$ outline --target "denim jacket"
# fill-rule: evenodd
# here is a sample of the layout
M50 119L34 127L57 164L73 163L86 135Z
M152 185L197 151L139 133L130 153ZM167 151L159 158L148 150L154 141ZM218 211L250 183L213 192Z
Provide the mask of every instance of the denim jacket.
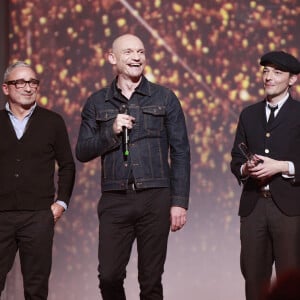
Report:
M88 98L82 112L82 121L76 148L76 156L79 161L86 162L101 156L101 183L102 191L123 190L128 189L128 178L133 175L136 188L141 189L165 187L170 188L172 205L188 208L190 181L190 151L184 115L179 100L171 90L150 82L144 77L129 101L122 95L116 84L117 77L109 87L104 88L93 94ZM129 132L129 157L123 157L122 135L116 135L113 131L113 123L116 117L125 108L135 119L133 127Z

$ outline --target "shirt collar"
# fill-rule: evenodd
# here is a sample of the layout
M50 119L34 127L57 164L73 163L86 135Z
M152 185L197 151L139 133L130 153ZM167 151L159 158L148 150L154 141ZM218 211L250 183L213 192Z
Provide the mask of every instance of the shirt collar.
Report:
M287 95L275 105L272 104L267 101L266 102L266 106L267 108L269 104L272 108L273 107L278 106L278 110L280 109L287 100L289 97L289 93L287 93Z
M37 105L36 101L34 104L30 109L27 115L26 116L26 117L30 117L32 114ZM5 107L6 110L10 115L15 116L11 110L8 102L6 102Z
M148 81L145 76L142 76L142 79L140 83L136 88L135 91L141 94L145 95L149 95L149 90Z
M135 92L145 95L149 95L149 92L148 81L144 75L142 75L142 77L141 81L137 87L135 88ZM117 86L117 83L118 77L116 77L113 83L113 88L115 92L117 92L121 93L121 89Z

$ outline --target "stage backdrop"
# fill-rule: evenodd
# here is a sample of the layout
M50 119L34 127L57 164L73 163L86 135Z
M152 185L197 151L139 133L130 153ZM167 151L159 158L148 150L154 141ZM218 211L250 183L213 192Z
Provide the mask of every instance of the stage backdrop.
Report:
M106 54L114 38L125 33L132 33L141 37L145 44L148 61L145 74L149 80L172 88L180 99L186 116L192 154L192 172L190 206L188 213L188 222L182 231L170 234L169 248L163 280L166 300L186 299L191 300L238 300L243 299L244 288L239 266L239 219L237 215L240 189L229 170L230 154L239 113L244 107L262 99L263 95L259 58L264 52L282 49L300 57L300 5L299 0L232 1L214 0L199 1L149 0L128 1L98 0L53 0L49 1L31 0L24 1L10 0L9 61L25 60L36 68L41 84L39 104L62 114L67 124L73 149L76 142L80 121L80 112L88 96L93 92L109 84L114 75L106 59ZM69 209L56 226L53 260L53 269L50 282L49 300L100 300L97 277L97 258L98 236L97 204L100 197L100 163L97 159L85 164L77 163L77 176L75 189ZM5 299L22 299L22 286L19 267L17 262L8 277ZM136 249L129 264L125 286L129 300L138 300ZM293 90L294 95L300 99L300 88L298 84Z

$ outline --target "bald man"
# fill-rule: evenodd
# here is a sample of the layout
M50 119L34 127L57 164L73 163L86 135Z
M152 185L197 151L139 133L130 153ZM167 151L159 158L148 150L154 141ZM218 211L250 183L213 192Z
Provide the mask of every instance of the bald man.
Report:
M126 299L123 283L126 276L126 267L130 258L133 243L136 239L138 254L138 278L140 286L140 299L157 300L163 299L162 277L166 255L169 231L178 231L185 225L188 206L190 178L190 151L184 115L179 100L171 90L148 81L143 74L146 62L145 48L142 41L135 35L127 34L119 37L113 42L112 49L108 56L109 63L115 68L117 75L110 85L91 95L87 100L82 112L82 120L76 150L77 159L85 163L101 155L101 179L102 195L98 206L99 224L99 276L101 293L104 300L122 300Z

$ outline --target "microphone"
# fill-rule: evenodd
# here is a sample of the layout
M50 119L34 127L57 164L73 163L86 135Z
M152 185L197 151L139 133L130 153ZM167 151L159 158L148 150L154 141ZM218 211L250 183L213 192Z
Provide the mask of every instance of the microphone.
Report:
M129 139L128 128L125 126L123 126L122 134L123 146L123 153L125 157L126 155L126 158L129 154Z
M125 126L123 126L122 129L122 134L123 152L123 153L126 158L129 154L129 135L128 128ZM120 109L120 113L124 114L128 114L128 110L126 106L124 105L122 105Z

